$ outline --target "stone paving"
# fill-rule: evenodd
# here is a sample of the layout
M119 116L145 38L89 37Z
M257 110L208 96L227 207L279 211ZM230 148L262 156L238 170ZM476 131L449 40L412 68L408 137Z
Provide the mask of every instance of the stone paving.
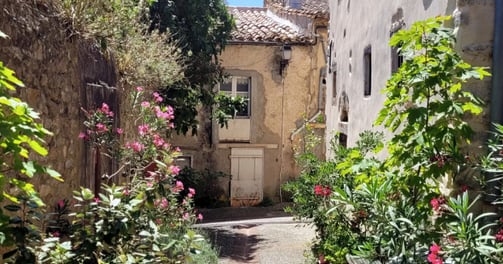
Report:
M251 264L302 264L307 263L304 256L305 251L309 251L310 244L315 235L313 228L305 223L294 222L292 218L286 214L276 206L267 208L222 208L204 212L207 218L205 222L196 226L207 232L210 239L219 250L219 263L226 264L246 263Z

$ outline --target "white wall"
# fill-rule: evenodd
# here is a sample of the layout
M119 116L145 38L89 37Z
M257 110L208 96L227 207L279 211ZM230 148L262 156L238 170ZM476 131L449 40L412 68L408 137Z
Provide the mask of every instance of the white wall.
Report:
M358 138L358 134L366 129L372 129L372 125L383 104L385 97L380 91L384 88L387 80L391 75L391 49L388 45L393 16L397 17L398 10L402 9L406 29L416 21L441 15L456 15L460 29L458 37L462 39L458 44L463 52L465 46L470 47L475 45L479 42L486 43L492 39L492 27L491 22L494 2L489 0L470 1L454 0L392 0L380 1L358 0L331 0L330 5L330 17L329 39L333 42L332 55L332 67L337 73L336 81L337 93L335 100L332 100L333 72L327 75L326 111L327 121L326 142L329 142L335 131L343 131L347 129L348 141L348 146L352 146ZM364 98L363 91L364 82L363 77L363 58L364 48L370 44L372 50L372 95ZM346 125L339 123L341 95L347 93L349 104L349 121ZM482 64L471 60L469 54L463 54L464 58L475 64L490 65L490 60L482 60ZM488 85L482 85L486 92L479 94L487 98ZM490 57L490 50L484 50L484 54ZM327 157L331 156L328 150Z

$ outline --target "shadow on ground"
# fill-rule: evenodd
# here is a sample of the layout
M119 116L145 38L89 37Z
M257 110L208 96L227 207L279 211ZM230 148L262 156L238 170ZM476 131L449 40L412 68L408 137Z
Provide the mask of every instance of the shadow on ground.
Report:
M289 203L281 203L273 206L263 207L229 207L209 209L199 209L199 212L203 213L204 219L201 223L206 223L226 221L231 221L253 219L260 219L278 217L290 216L291 215L285 212L284 208L290 205Z
M256 225L252 224L244 224L240 225L236 225L224 228L220 227L212 227L204 228L213 245L219 252L219 258L228 258L240 263L246 263L254 260L254 255L258 249L260 241L261 242L265 240L256 235L251 231Z

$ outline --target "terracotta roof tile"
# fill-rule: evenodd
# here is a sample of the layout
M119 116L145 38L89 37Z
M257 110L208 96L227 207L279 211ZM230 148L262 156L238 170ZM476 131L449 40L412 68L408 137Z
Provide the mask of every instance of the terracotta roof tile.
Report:
M303 34L299 29L285 21L283 21L270 12L268 12L266 8L255 8L233 7L229 7L228 9L235 19L236 25L236 29L231 34L231 41L258 42L275 42L298 43L309 43L313 41L313 39Z
M269 5L272 7L279 8L292 13L303 14L301 15L320 17L327 17L328 19L329 13L329 5L328 0L303 0L302 6L299 9L288 6L288 0L269 0Z

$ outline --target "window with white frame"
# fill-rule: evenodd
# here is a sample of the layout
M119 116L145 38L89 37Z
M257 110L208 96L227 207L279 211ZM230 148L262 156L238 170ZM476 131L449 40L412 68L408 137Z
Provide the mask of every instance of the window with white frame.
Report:
M251 77L241 76L230 76L224 80L220 85L219 90L230 96L235 97L239 96L245 99L245 105L244 109L236 114L236 118L249 118L251 115L251 107L250 103L251 87Z

